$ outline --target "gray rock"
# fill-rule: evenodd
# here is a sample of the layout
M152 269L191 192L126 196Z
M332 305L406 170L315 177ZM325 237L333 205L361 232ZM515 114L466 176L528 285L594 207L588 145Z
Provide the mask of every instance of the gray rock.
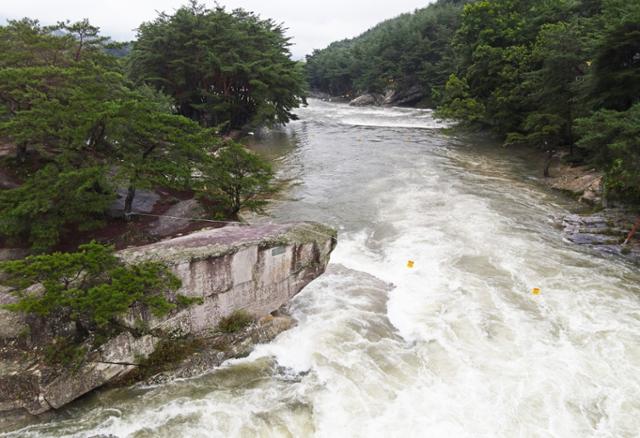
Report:
M602 203L603 181L603 177L601 173L587 166L581 166L573 167L559 163L552 169L552 173L558 175L545 181L554 189L566 192L576 197L582 202L592 205L598 205Z
M587 246L602 253L619 255L629 260L636 262L640 262L640 242L635 238L626 247L621 244L628 234L635 219L635 215L630 212L618 209L606 209L599 213L588 215L573 214L565 216L562 220L562 225L566 239L576 244Z
M174 335L196 334L216 326L221 319L240 309L259 317L267 315L284 305L306 285L324 271L335 244L335 230L315 223L297 223L280 225L238 226L204 230L184 236L122 251L118 254L127 262L137 262L151 260L165 263L182 281L182 288L177 292L190 297L202 298L203 302L163 319L147 317L147 323L152 330L159 329ZM132 314L125 323L133 325L144 315Z
M382 104L386 106L407 106L416 104L425 98L426 95L423 87L416 85L407 89L395 90L388 90L384 97Z
M204 216L205 212L199 202L195 199L188 199L190 200L181 201L171 207L157 220L150 225L149 233L159 237L167 237L178 233L188 227L192 223L189 218L200 218Z
M25 248L0 248L0 261L14 260L23 258L29 255L29 250Z
M201 375L219 366L228 359L247 356L252 351L256 344L266 343L272 340L278 335L294 326L296 322L291 316L284 314L264 317L237 333L231 334L218 334L211 337L207 336L201 351L187 358L172 369L163 371L148 379L145 383L149 385L164 383L180 378L188 378Z
M366 94L358 97L349 102L349 105L361 107L362 106L377 106L381 105L384 100L384 96L377 94L370 93L372 94Z
M189 235L119 252L119 256L128 264L148 260L164 262L182 281L181 294L202 298L202 303L172 313L160 319L132 311L124 322L134 327L143 318L153 334L137 338L126 331L89 354L87 361L76 370L53 369L41 363L26 360L13 349L8 350L16 357L0 359L0 427L7 427L32 415L39 415L51 409L57 409L88 392L107 383L118 380L135 369L140 358L148 357L155 349L159 341L177 335L205 335L214 329L222 318L242 309L259 319L266 316L254 329L235 339L228 353L215 352L215 361L224 360L232 355L247 354L256 342L264 342L291 326L291 321L284 318L273 318L267 316L285 304L305 286L324 272L336 242L336 232L332 229L316 223L296 223L291 224L232 227L204 230ZM17 335L11 328L4 327L6 338ZM11 299L11 295L5 293L2 299ZM207 367L214 362L204 361ZM12 341L0 339L5 344Z
M14 312L9 311L0 307L0 340L14 339L20 336L20 334L27 330L27 326L22 316ZM9 289L4 287L0 286L0 306L14 303L17 299L9 293Z
M42 396L52 408L59 408L90 391L103 385L114 379L122 377L136 368L140 359L147 358L154 350L160 339L149 335L135 339L131 333L125 332L109 341L100 349L98 357L82 366L79 370L64 373L41 389Z
M151 213L154 209L156 205L161 198L158 194L153 191L145 190L137 190L133 202L132 208L134 212ZM128 190L120 188L117 192L118 197L111 206L108 213L113 217L118 217L123 215L124 211L124 205Z

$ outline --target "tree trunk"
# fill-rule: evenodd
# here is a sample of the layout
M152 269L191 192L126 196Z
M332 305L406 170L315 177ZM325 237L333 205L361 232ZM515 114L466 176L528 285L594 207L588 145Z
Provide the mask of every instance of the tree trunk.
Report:
M27 158L27 146L24 144L18 144L16 147L16 159L18 163L25 163Z
M124 211L125 219L130 220L136 189L134 185L133 184L128 187L127 194L124 205Z
M639 217L633 226L626 239L623 244L623 245L627 245L635 235L637 233L638 229L640 226L640 217Z
M549 179L550 175L550 168L554 154L554 150L550 149L546 152L548 153L544 168L544 177Z
M574 144L573 121L573 109L571 103L569 103L568 110L568 120L567 129L569 146L570 146L569 152L569 156L573 158L574 152Z

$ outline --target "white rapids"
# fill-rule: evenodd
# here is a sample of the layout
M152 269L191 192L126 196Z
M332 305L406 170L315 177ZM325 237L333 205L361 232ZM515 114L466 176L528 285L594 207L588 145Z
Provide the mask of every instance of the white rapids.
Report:
M285 198L274 203L269 220L320 220L340 228L340 238L329 270L292 301L292 311L300 324L268 344L259 346L248 358L235 360L202 377L155 387L102 391L67 408L50 422L21 430L16 436L218 437L640 437L640 271L620 260L602 256L566 242L556 224L575 204L547 190L532 177L538 169L530 156L502 149L486 139L452 134L428 111L405 109L365 109L313 101L286 130L266 134L259 142L264 153L276 158L281 177L292 181ZM543 291L538 297L530 293L534 286ZM408 259L416 262L413 269L406 268Z

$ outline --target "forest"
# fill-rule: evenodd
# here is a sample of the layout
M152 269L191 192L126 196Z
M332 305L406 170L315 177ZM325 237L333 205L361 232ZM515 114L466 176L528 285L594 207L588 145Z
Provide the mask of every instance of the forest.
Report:
M504 141L506 154L510 148L526 145L537 147L551 155L559 151L566 151L570 162L592 164L606 172L605 189L608 196L629 203L640 203L640 3L617 0L514 0L468 1L440 0L422 9L384 22L354 39L336 42L324 49L315 51L307 60L307 74L311 88L336 96L354 97L360 94L421 87L424 97L418 105L436 108L441 116L460 120L467 128L491 130Z
M189 191L224 210L219 214L233 218L242 206L257 207L260 203L253 197L268 190L271 173L269 165L224 137L229 131L284 123L295 117L291 111L304 101L306 84L301 66L290 59L287 39L280 25L243 10L227 11L221 7L209 9L194 1L169 15L163 14L139 27L137 39L130 47L114 43L86 20L77 23L63 22L48 27L30 19L10 21L0 29L0 138L4 148L2 170L8 186L0 191L0 235L7 245L28 246L37 254L54 250L67 236L104 227L111 219L107 213L122 188L126 191L122 220L133 220L133 204L138 189L159 189Z

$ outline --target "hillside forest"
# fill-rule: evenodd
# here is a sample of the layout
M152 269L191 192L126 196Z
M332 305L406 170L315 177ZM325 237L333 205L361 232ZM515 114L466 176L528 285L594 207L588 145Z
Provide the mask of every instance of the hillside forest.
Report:
M606 172L605 189L609 197L632 203L640 202L640 3L621 0L497 0L485 1L439 0L425 8L385 21L356 38L336 42L322 50L317 50L307 58L308 79L312 89L336 96L354 97L361 94L420 89L421 99L415 105L436 108L441 116L457 119L470 128L491 130L504 142L505 152L524 145L534 146L548 153L566 152L568 162L592 164Z

